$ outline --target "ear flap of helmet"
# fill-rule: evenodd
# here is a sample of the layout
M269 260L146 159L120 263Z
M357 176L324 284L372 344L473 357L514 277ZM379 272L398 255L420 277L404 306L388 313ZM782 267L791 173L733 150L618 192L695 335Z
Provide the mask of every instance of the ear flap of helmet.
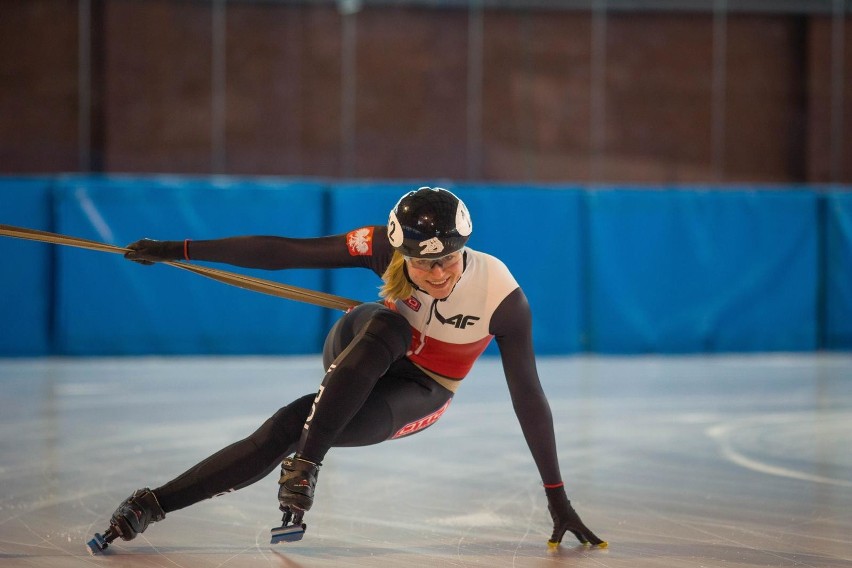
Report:
M388 222L388 236L391 246L396 249L402 246L404 238L403 235L403 229L398 220L395 208L391 210Z
M472 221L465 204L460 200L458 200L458 204L455 221L456 229L459 235L465 237L469 237L472 232Z

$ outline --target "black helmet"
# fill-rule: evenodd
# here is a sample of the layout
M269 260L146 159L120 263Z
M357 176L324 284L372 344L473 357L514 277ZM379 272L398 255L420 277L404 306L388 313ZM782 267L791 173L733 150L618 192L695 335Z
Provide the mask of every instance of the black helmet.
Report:
M447 189L422 187L403 196L390 213L388 224L388 237L392 246L406 256L425 258L438 258L463 248L472 231L472 223L466 207L463 202Z

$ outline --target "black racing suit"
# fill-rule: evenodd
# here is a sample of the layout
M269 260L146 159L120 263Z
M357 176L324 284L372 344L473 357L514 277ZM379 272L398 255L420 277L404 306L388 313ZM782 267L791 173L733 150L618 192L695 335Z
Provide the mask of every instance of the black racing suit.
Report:
M308 459L320 461L330 447L369 445L415 433L433 424L448 407L454 393L422 370L452 381L462 380L464 371L441 371L458 368L418 359L414 353L423 337L400 312L406 309L377 302L360 305L343 316L333 327L326 340L323 355L326 374L318 393L304 395L279 410L251 435L214 454L154 491L165 513L176 510L221 493L245 487L270 473L283 458L297 450ZM513 406L544 485L561 483L550 408L541 387L536 368L531 333L531 312L522 290L515 284L488 313L487 334L496 338ZM265 269L366 267L381 276L393 254L384 227L362 228L344 235L305 239L265 236L236 237L188 243L191 259ZM439 318L441 327L472 325L482 322L442 318L434 300L427 315ZM462 302L464 293L480 298L484 292L473 290L463 291L457 287L449 296ZM472 361L484 349L484 340L476 353L463 355ZM477 278L487 281L486 274Z

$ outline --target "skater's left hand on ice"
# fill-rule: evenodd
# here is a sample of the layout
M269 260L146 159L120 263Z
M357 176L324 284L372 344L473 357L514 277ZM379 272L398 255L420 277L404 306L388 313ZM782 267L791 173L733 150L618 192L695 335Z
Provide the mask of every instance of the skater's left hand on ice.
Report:
M548 501L548 508L554 523L554 529L548 544L555 546L560 543L566 531L571 531L581 544L590 544L594 546L606 547L607 543L595 535L591 530L587 528L571 505L563 486L553 488L545 488Z

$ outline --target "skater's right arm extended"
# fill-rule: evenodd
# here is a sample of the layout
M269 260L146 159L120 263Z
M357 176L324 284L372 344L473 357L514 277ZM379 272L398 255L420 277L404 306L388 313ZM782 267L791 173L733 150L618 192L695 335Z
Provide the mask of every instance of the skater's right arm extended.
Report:
M125 254L127 259L146 264L165 261L185 260L217 262L243 267L273 270L296 268L316 268L361 267L371 268L375 271L383 270L381 257L386 239L374 238L375 248L370 255L355 255L350 252L349 234L341 234L314 238L293 238L277 236L240 236L208 240L165 241L143 239L128 245L130 251ZM385 228L375 227L377 233ZM390 257L390 250L385 254Z

